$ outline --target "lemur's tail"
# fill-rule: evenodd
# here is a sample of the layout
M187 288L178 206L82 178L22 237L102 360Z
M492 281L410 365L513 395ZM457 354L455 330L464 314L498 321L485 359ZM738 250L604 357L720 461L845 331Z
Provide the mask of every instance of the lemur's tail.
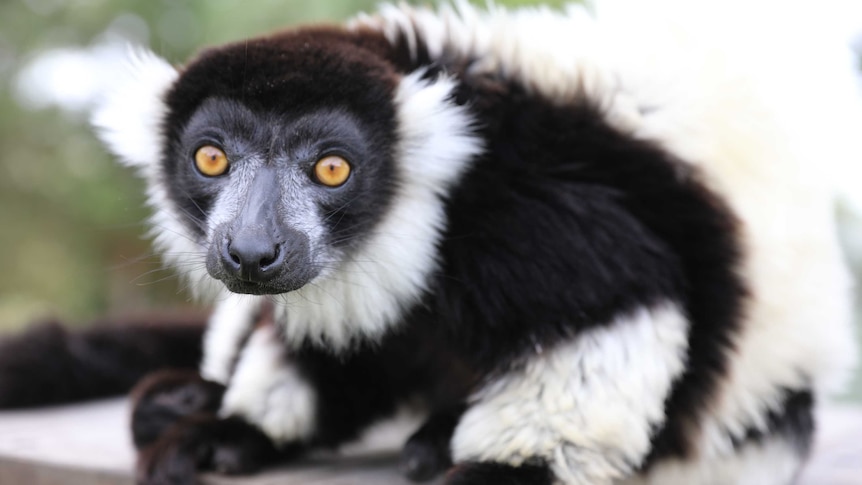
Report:
M0 409L9 409L66 403L123 394L129 391L143 375L161 368L197 368L201 357L201 345L205 319L202 315L174 315L142 318L118 319L98 322L90 328L80 331L68 330L56 322L47 322L36 325L23 333L0 340Z

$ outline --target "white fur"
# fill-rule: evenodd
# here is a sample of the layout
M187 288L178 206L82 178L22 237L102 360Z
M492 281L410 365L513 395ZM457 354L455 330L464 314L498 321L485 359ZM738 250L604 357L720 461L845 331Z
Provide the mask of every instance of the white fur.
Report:
M335 349L343 349L358 338L375 339L400 318L403 310L416 302L426 288L430 275L437 265L437 245L446 222L441 198L481 148L480 143L471 133L471 120L465 109L449 102L447 98L454 86L454 82L444 77L431 82L421 80L418 73L403 78L396 93L399 142L395 153L399 182L393 206L363 245L363 249L348 261L341 262L334 273L326 274L299 290L283 295L283 301L277 309L277 319L283 325L288 342L298 344L305 338L324 343Z
M273 327L268 325L256 328L243 349L234 374L223 400L220 414L224 416L237 415L256 425L278 444L308 439L314 431L316 419L316 391L287 359L285 346Z
M262 299L248 295L227 294L223 300L219 302L209 319L203 343L203 358L200 369L201 374L204 378L227 385L231 378L234 363L238 361L242 341L252 332L254 323L253 318L260 308Z
M673 91L661 91L661 77L627 85L622 89L636 99L651 99L652 111L628 126L636 136L657 141L704 171L707 183L723 196L742 223L744 259L741 269L751 293L735 353L731 356L729 375L703 427L702 450L706 456L719 456L730 451L730 438L741 438L748 427L765 428L765 412L778 406L785 389L800 389L812 383L819 393L833 387L854 356L851 332L850 282L837 244L831 193L825 182L824 160L862 163L859 146L853 141L862 128L860 103L852 77L851 58L838 42L829 43L829 36L798 36L799 24L819 33L817 14L786 3L746 3L747 15L735 17L742 5L731 1L717 5L679 6L682 10L666 21L670 27L642 42L663 55L639 64L626 57L620 79L643 80L629 71L653 72L668 64L676 65L665 74ZM624 25L628 34L649 14L626 4L625 11L610 9L599 16ZM772 7L784 20L770 23L769 35L764 37L762 21ZM725 35L730 24L734 34Z
M189 288L195 296L211 296L219 294L222 286L207 276L204 264L205 247L188 230L182 221L187 217L176 209L168 196L166 187L163 183L160 163L165 142L162 132L162 127L167 111L164 97L179 75L170 64L150 51L140 48L130 48L127 66L118 75L114 89L106 93L98 103L91 120L101 139L123 163L136 169L138 173L147 183L148 204L154 211L149 221L155 248L162 256L166 264L177 269L189 284Z
M163 97L178 76L178 72L166 61L145 49L129 48L128 63L116 81L115 87L98 103L92 118L92 122L102 140L114 154L118 156L123 163L141 169L147 177L155 175L156 167L164 143L161 134L161 126L166 113L166 109Z
M791 484L800 471L801 461L798 451L785 441L777 440L770 440L763 443L752 443L742 447L733 454L710 460L694 461L670 460L658 464L645 475L618 482L617 485L784 485Z
M651 309L643 309L580 335L575 339L529 358L524 367L490 382L473 398L474 402L461 419L452 439L452 450L455 461L491 461L519 465L534 456L546 460L558 479L567 484L601 485L625 476L641 462L650 449L651 431L664 422L664 403L674 380L685 369L688 323L676 306L668 304Z
M862 163L858 135L862 130L862 109L853 74L853 57L826 27L830 2L813 10L807 4L772 1L753 2L730 0L695 2L660 0L649 2L612 0L595 3L590 10L574 6L562 14L541 7L510 12L492 7L487 14L463 2L436 15L422 9L386 7L377 17L360 17L355 24L379 28L393 40L399 30L424 39L433 54L445 51L479 59L472 69L520 79L530 89L562 104L584 97L601 106L610 123L635 137L655 141L702 171L706 183L722 196L740 220L745 258L739 269L751 291L735 353L730 357L730 371L704 424L701 443L703 453L717 457L728 451L731 437L740 438L747 428L764 426L766 412L777 405L785 389L801 388L813 383L818 392L833 388L854 358L850 313L849 281L836 241L830 189L823 182L833 163ZM800 25L812 34L800 35Z

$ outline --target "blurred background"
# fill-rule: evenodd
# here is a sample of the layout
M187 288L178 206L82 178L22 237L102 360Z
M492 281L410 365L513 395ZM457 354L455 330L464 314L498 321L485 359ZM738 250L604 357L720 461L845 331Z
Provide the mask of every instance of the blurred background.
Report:
M114 164L95 139L86 121L95 97L111 83L111 66L122 61L127 43L148 46L171 62L180 63L202 46L241 39L299 23L342 20L359 12L373 9L378 0L257 0L253 3L224 0L152 0L145 2L126 0L4 0L0 2L0 277L0 334L13 332L33 321L56 316L72 324L83 324L99 315L147 311L153 309L187 309L195 306L172 271L163 269L145 237L142 185L125 169ZM862 276L862 204L849 201L837 207L843 236L849 247L848 258ZM848 29L848 42L862 48L862 9L857 9L859 30ZM862 373L857 372L854 384L844 399L862 402ZM498 5L521 5L541 2L495 0ZM565 2L546 0L540 3L556 6Z

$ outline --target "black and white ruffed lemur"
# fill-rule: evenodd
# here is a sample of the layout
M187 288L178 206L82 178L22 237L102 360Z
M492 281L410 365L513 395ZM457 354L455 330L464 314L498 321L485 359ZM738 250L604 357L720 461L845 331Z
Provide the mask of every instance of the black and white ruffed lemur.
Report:
M814 427L812 408L852 359L849 280L836 239L831 194L818 163L858 159L859 111L849 57L818 40L766 35L742 16L725 26L705 2L692 15L666 15L650 1L565 10L387 6L342 26L311 26L208 49L178 69L148 51L135 54L130 72L95 115L94 122L108 147L147 181L155 245L199 293L218 302L203 335L196 327L101 329L70 335L53 326L5 342L0 358L0 402L7 407L120 392L150 367L186 367L149 376L137 387L133 422L140 484L191 483L199 470L245 473L315 447L343 444L406 403L420 403L427 418L405 445L402 464L408 477L421 481L447 471L446 484L788 484L808 454Z

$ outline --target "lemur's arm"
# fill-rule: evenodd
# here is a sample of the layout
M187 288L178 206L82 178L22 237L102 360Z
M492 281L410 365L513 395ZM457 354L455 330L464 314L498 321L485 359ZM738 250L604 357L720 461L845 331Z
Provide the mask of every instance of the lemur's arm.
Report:
M168 372L148 378L136 391L133 431L139 448L139 479L144 483L162 483L170 477L183 476L176 481L189 480L196 471L212 469L236 473L249 472L272 461L287 459L308 446L332 447L356 437L366 426L393 413L397 405L412 397L420 397L432 412L426 423L411 437L402 457L404 474L415 480L433 477L451 465L449 441L464 407L463 400L476 381L475 370L442 341L437 324L428 320L429 315L418 312L403 322L411 331L394 332L375 344L362 345L340 355L309 345L289 349L273 322L270 305L244 297L229 297L220 304L211 319L205 343L207 349L202 371L209 381L194 373Z
M148 378L135 393L136 403L133 419L134 439L139 446L138 478L141 483L186 483L199 471L214 470L229 473L247 473L272 462L287 459L308 446L332 447L354 438L373 421L389 416L406 396L428 386L427 373L415 362L410 361L412 342L396 341L360 348L339 356L309 345L289 351L274 326L250 305L256 316L244 321L253 329L246 338L235 339L243 346L230 358L232 371L224 385L203 379L196 373L166 373ZM438 453L440 463L434 465L434 473L448 465L448 441L455 418L443 436L427 442L445 442L445 458ZM226 322L218 322L218 311L210 328L228 329ZM460 386L457 382L448 382L446 388L453 389ZM209 371L218 367L210 360ZM219 340L210 334L208 342ZM233 320L238 325L244 320Z

